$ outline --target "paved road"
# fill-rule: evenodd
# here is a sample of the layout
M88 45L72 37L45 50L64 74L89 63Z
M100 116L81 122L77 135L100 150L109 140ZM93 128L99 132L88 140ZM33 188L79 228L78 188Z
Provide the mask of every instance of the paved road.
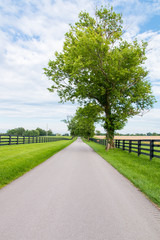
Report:
M55 155L48 160L6 187L0 190L0 240L160 240L160 211L155 207L127 180L121 175L90 148L79 139L65 149Z

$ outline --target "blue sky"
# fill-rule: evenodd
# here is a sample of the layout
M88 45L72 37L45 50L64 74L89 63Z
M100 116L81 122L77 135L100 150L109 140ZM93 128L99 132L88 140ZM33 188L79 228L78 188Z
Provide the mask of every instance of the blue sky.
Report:
M0 71L1 75L0 80L0 132L4 132L8 129L19 127L23 127L27 129L33 129L37 127L46 128L47 126L54 132L64 133L67 132L67 127L61 120L65 119L68 115L74 115L77 106L70 103L60 104L58 95L50 93L46 90L51 84L43 73L43 67L46 67L49 59L53 59L55 51L61 51L63 44L65 32L69 30L69 23L74 23L77 19L78 14L81 10L85 10L93 14L95 6L113 4L115 12L122 13L123 17L125 33L124 37L127 41L131 41L135 38L139 40L148 41L147 57L146 66L149 71L148 79L151 81L154 95L156 96L157 102L152 110L146 113L143 117L139 116L129 119L124 129L119 132L124 133L133 133L160 132L160 0L147 1L141 0L117 0L107 1L85 0L26 0L8 0L4 1L0 1ZM97 129L103 131L102 127L98 124Z

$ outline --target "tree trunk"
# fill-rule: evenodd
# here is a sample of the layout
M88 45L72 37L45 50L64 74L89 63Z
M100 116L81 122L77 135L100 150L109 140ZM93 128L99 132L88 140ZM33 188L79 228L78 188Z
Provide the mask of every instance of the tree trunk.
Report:
M106 120L104 126L105 129L107 133L106 136L106 151L110 150L108 149L113 149L114 147L114 131L115 133L114 124L114 119L112 115L111 107L111 103L108 96L110 95L106 93L106 102L104 108L105 108L105 112Z
M106 119L105 126L106 132L107 130L106 138L107 142L106 140L106 151L110 150L108 149L113 149L114 147L114 125L113 120L111 114L111 110L110 106L109 101L106 102L108 102L105 108Z
M107 139L106 144L106 148L105 148L107 152L109 149L113 149L115 147L114 144L114 131L113 131L109 129L108 130L106 136Z

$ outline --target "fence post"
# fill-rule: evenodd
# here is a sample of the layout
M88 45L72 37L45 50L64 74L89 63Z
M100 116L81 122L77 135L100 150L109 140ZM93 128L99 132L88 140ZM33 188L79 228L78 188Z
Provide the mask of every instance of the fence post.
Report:
M129 140L129 153L131 153L132 141L133 140Z
M28 138L28 143L30 143L30 135Z
M125 140L123 140L123 148L121 149L125 150Z
M154 140L150 140L150 160L152 160L154 153Z
M11 135L9 135L9 145L11 145Z
M141 153L141 140L138 140L138 157Z
M23 136L23 144L25 144L25 136Z
M17 135L17 143L15 144L18 144L18 139L19 139Z
M120 148L120 140L118 140L118 148Z

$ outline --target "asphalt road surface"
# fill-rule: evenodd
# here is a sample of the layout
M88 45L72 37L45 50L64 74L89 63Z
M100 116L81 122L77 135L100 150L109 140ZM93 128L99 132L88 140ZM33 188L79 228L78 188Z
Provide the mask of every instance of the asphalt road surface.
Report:
M78 140L40 165L7 186L0 190L0 240L160 240L160 211L148 200L134 186L98 155L87 145L79 139Z

